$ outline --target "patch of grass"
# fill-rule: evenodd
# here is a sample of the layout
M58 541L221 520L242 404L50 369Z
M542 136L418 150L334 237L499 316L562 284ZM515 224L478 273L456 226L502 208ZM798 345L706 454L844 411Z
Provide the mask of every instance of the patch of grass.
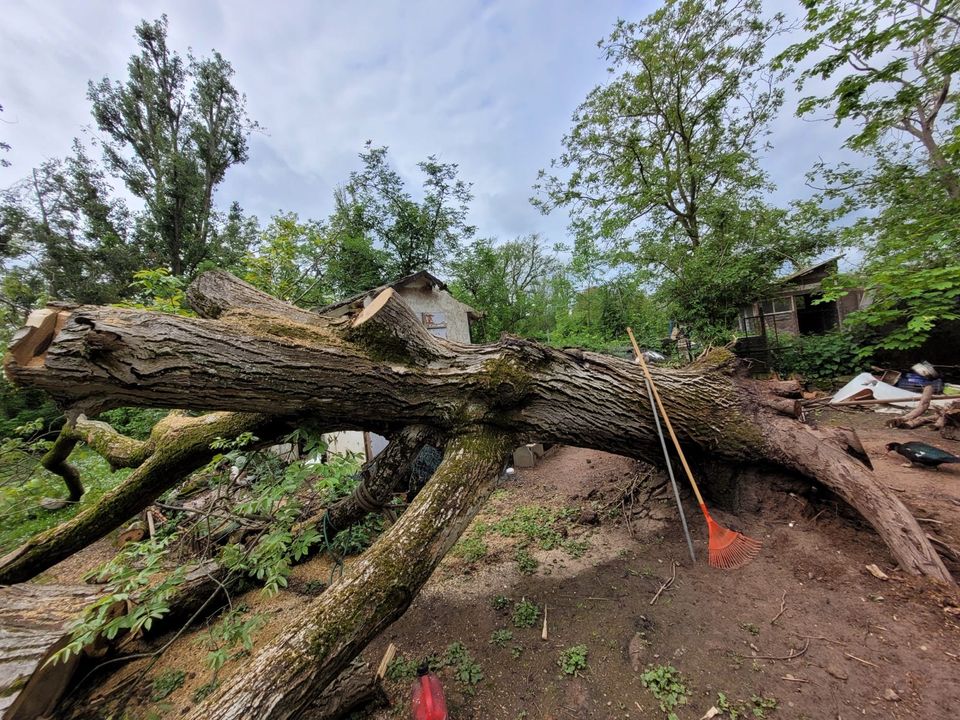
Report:
M46 511L38 505L44 497L62 498L67 495L63 480L58 476L43 469L39 464L39 453L36 457L17 452L0 455L0 478L5 479L0 485L0 516L4 520L0 525L0 555L5 554L36 534L70 519L80 512L96 504L104 494L121 482L132 471L126 468L113 473L107 462L99 455L84 445L78 445L69 457L69 462L79 470L85 492L79 502L69 504L60 510Z
M754 636L758 636L760 632L760 628L756 624L752 623L740 623L740 627Z
M181 670L168 670L158 675L153 681L151 699L155 703L163 700L183 685L186 677L186 672Z
M514 660L520 658L525 648L521 645L515 645L511 647L511 656Z
M507 629L499 629L492 632L490 638L489 643L503 649L513 638L513 632Z
M537 621L539 617L539 606L523 598L515 607L512 616L513 625L518 628L528 628L533 626Z
M560 546L563 541L563 535L554 527L557 523L569 521L575 516L576 512L573 508L565 508L558 510L549 509L541 506L518 506L508 515L493 525L492 529L501 535L507 537L520 538L531 543L536 542L541 549L550 550Z
M564 541L563 546L564 550L573 558L581 558L586 552L589 547L589 543L585 540L575 540L569 539Z
M586 668L588 651L587 645L580 644L565 649L561 652L557 662L563 673L567 675L579 675L580 671Z
M534 573L540 564L530 553L526 547L521 546L517 548L514 556L521 574L530 575Z
M195 690L192 696L192 700L196 703L200 703L218 688L219 684L216 680L211 680L211 681L200 686Z
M751 710L754 717L762 719L767 717L767 711L772 711L777 709L779 704L775 697L764 697L755 694L751 696Z
M669 720L675 720L676 716L674 710L678 707L687 703L687 690L681 674L677 669L669 665L650 666L641 676L641 682L651 693L658 702L662 711L668 713Z
M474 563L486 556L488 552L488 548L481 536L474 535L461 540L452 548L451 553L469 563Z

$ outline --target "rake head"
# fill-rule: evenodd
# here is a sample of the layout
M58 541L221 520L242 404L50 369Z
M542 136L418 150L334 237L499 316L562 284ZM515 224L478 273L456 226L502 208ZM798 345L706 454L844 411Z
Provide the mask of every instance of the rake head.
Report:
M730 570L744 566L757 557L762 546L761 542L735 531L726 528L718 524L705 512L708 525L709 536L708 551L708 562L713 567Z

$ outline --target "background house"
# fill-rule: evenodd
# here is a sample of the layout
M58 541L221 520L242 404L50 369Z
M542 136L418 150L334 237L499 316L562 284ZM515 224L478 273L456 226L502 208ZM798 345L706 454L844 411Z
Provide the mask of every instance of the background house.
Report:
M420 271L389 283L340 301L321 309L321 313L335 316L365 307L381 292L388 288L394 289L413 310L431 333L438 337L468 345L471 341L470 331L471 323L481 316L476 310L458 300L449 292L445 283L427 271ZM361 453L369 460L376 456L387 444L387 439L374 433L354 431L343 431L326 436L329 451L338 453L349 452Z
M822 295L822 281L829 275L836 273L838 261L841 256L836 256L786 276L777 283L777 289L769 299L742 306L739 315L740 332L746 336L777 335L782 332L794 335L821 334L841 325L846 316L860 308L863 301L863 291L859 289L852 291L836 301L814 304Z

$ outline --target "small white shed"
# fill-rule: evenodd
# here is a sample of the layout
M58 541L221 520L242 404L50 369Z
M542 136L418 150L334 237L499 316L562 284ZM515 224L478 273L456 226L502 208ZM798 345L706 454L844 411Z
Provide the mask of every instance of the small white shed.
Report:
M432 334L459 343L470 344L470 323L481 316L476 310L458 300L449 292L445 283L428 271L423 270L325 307L319 311L327 315L347 312L368 305L379 293L388 288L394 289L413 310ZM330 452L355 452L363 454L368 460L376 456L386 445L386 439L376 434L356 431L344 431L326 436Z

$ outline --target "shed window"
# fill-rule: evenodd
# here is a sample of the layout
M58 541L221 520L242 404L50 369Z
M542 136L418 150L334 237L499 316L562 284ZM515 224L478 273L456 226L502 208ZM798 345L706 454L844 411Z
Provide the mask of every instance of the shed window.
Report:
M762 312L767 315L792 312L793 308L792 299L790 296L785 298L778 298L771 300L763 301L761 304Z
M445 313L438 312L434 313L421 313L423 325L435 336L446 339L447 337L447 325Z

